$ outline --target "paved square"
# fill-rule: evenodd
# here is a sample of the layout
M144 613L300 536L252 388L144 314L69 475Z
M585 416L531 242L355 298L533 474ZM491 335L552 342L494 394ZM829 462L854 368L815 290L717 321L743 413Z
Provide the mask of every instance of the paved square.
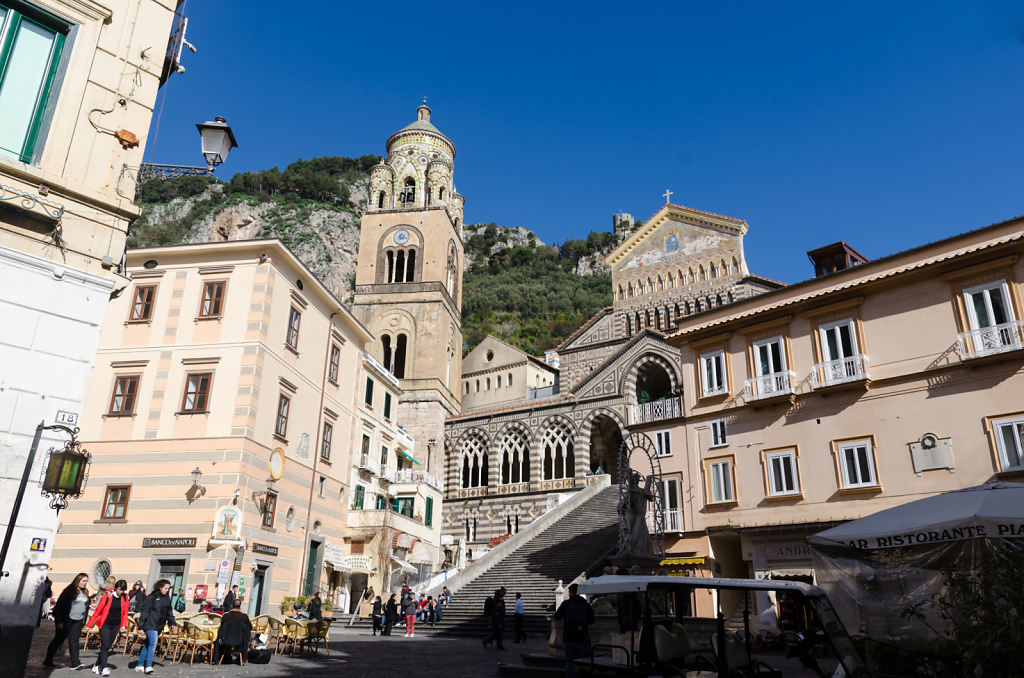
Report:
M166 676L215 676L229 678L237 676L277 676L290 678L312 676L366 676L372 678L407 678L427 672L447 678L468 678L497 675L497 663L519 663L519 652L546 652L546 639L533 638L521 645L507 643L504 651L483 648L480 639L423 634L410 639L398 634L388 638L374 637L364 630L355 631L337 627L331 630L330 656L322 648L317 655L306 654L294 657L283 655L275 656L267 665L217 666L161 663L159 659L154 665L154 678ZM95 648L82 652L81 658L87 668L73 672L66 668L69 660L66 650L55 660L59 668L47 669L41 666L47 645L52 638L52 623L42 625L35 633L26 678L61 678L75 676L82 678L93 675L89 669L99 653ZM139 675L128 666L134 666L136 657L116 654L111 657L112 676L127 678Z

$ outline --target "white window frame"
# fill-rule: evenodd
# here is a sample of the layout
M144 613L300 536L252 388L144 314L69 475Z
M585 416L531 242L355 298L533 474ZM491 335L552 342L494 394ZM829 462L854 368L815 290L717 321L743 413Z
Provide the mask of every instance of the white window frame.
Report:
M992 424L999 455L1000 471L1003 472L1024 470L1024 415L1009 417L994 420ZM1012 451L1018 460L1016 465L1011 464L1009 455L1011 451L1007 449L1007 442L1003 429L1010 426L1016 449Z
M656 456L660 458L672 456L671 430L654 431L654 441L656 449Z
M836 445L837 452L839 456L842 483L843 489L848 489L864 487L878 487L876 461L872 441L867 438L843 442ZM847 453L852 451L856 457L858 447L866 447L868 467L866 477L863 469L858 466L857 471L858 481L850 482L849 475L850 469L847 459Z
M713 420L709 423L710 445L711 449L728 446L728 432L727 421L724 417L719 419Z
M779 335L774 337L754 342L753 344L755 371L755 376L759 377L783 373L787 371L784 336ZM765 371L766 364L763 364L760 349L773 344L778 344L779 350L779 365L767 365L767 367L772 367L771 371ZM766 353L770 361L772 358L772 353L770 347Z
M824 324L819 326L819 336L821 344L823 362L829 362L850 359L859 354L859 348L856 335L856 326L853 318L846 318L841 320ZM840 328L845 326L848 328L850 339L850 347L852 352L848 355L842 355L843 349L839 334ZM836 332L836 344L839 354L832 355L829 348L828 334L831 330Z
M784 496L797 495L801 492L796 453L795 449L788 449L765 453L765 461L768 484L769 496L778 497ZM792 488L779 487L775 472L778 465L780 480L784 481L783 469L784 464L788 464L792 482Z
M1003 310L1006 317L1005 322L1012 322L1016 320L1010 295L1009 286L1006 280L1002 279L962 290L970 329L977 331L1000 325L995 320L990 292L994 289L999 289L1003 299ZM980 325L972 298L974 294L987 292L984 296L986 308L992 322L984 327Z
M702 396L706 397L720 395L727 392L726 384L727 380L727 376L724 350L720 349L719 350L701 354L700 357L700 370L701 392ZM709 377L708 364L718 360L718 369L719 375L712 371L711 373L720 378L719 383L709 383Z
M674 477L658 479L658 486L661 493L661 500L664 528L665 531L679 532L682 531L682 509L681 496L679 490L679 480ZM670 496L675 496L675 509L671 508L669 500ZM672 513L675 513L676 517L673 522Z
M736 495L732 470L732 459L718 459L708 462L709 504L721 504L735 502Z

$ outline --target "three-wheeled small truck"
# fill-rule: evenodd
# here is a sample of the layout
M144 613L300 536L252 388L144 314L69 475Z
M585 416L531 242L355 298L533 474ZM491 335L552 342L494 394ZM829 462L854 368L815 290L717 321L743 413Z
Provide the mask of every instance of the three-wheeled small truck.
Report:
M870 678L870 673L824 591L819 587L797 581L683 577L604 575L579 583L579 593L585 595L596 608L615 611L620 633L593 640L587 656L575 662L579 673L585 676L661 676L738 678L774 678L817 675L822 678ZM799 614L801 624L788 632L772 633L759 628L754 633L751 623L751 596L772 592L776 601ZM743 602L743 629L728 630L721 603L724 597ZM710 590L715 618L693 615L696 593ZM763 627L755 616L755 626Z

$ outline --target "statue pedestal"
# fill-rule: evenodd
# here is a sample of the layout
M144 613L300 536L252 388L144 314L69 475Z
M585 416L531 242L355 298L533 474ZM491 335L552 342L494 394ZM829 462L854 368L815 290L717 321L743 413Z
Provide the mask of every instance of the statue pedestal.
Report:
M646 554L634 554L626 552L620 552L610 557L608 560L620 570L619 574L642 575L651 575L660 564L660 559L655 556Z

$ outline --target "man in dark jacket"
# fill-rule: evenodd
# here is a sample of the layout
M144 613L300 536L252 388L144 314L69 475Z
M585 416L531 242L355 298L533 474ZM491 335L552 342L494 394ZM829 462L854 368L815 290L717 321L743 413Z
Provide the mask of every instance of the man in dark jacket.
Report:
M222 606L225 613L233 609L233 604L237 597L238 586L234 585L225 596L222 603Z
M322 620L322 602L318 592L314 592L313 596L309 600L306 608L309 619L314 620Z
M220 663L219 655L227 648L241 652L246 652L250 643L252 630L252 623L248 615L241 611L242 601L236 598L233 602L232 609L224 614L221 619L221 623L218 630L217 646L214 661Z
M563 644L565 653L566 669L567 678L575 678L576 674L574 660L583 657L588 637L588 625L595 623L595 615L588 601L578 595L578 584L570 584L569 589L570 596L558 607L552 619L563 621Z
M497 649L504 649L503 644L503 633L505 622L505 603L504 599L505 591L504 586L500 589L496 590L494 594L492 611L490 618L491 632L483 641L484 647L488 647L490 642L496 642Z

